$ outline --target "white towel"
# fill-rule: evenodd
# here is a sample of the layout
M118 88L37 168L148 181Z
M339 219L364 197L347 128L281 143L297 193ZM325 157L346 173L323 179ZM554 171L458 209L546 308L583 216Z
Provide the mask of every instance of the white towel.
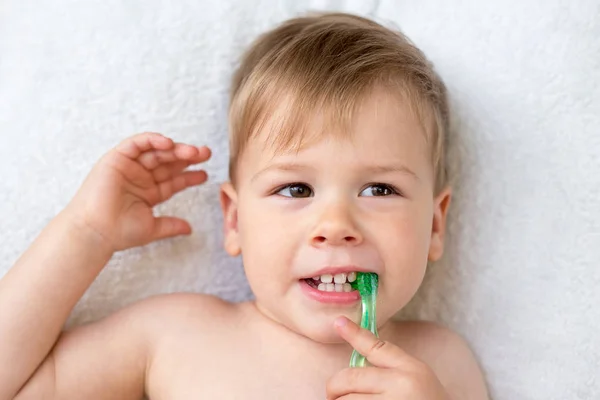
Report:
M221 219L217 194L218 184L227 178L227 93L231 71L242 49L259 33L305 8L352 10L397 25L425 51L449 86L454 114L450 151L450 170L456 181L445 260L432 266L423 289L402 315L440 321L459 331L471 344L485 370L495 400L538 399L590 399L599 397L600 313L593 306L599 305L600 213L600 3L596 0L498 0L486 2L433 0L305 1L148 1L3 0L0 9L0 179L0 275L4 274L47 222L67 203L97 158L124 137L146 130L160 131L181 141L211 145L215 155L208 165L211 182L179 195L161 207L159 211L187 218L196 232L190 237L166 241L116 255L73 312L71 324L97 319L123 306L153 294L177 291L205 291L236 301L251 297L239 259L228 258L221 247Z

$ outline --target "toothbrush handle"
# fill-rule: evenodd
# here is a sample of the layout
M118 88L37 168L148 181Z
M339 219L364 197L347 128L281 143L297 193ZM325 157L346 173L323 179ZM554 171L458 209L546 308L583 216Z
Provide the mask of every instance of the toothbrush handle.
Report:
M350 361L350 367L354 368L359 367L364 367L368 366L368 362L364 356L363 356L355 350L353 350Z
M362 310L361 327L370 331L377 337L379 337L378 334L376 322L375 305L376 307L376 295L374 292L372 295L362 299ZM365 367L369 365L369 364L365 357L359 353L355 350L353 350L350 361L350 367Z

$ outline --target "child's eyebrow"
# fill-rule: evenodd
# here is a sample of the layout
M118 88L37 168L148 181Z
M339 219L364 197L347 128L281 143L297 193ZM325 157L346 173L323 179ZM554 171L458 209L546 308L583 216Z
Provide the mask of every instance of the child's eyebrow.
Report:
M381 174L388 173L400 173L405 174L411 176L417 180L420 180L417 174L410 169L406 166L401 164L391 164L387 165L371 165L364 168L371 173L377 173Z
M265 173L273 170L292 171L296 171L309 169L313 170L316 169L312 166L304 164L293 163L289 162L281 162L279 163L272 164L262 169L255 174L251 179L251 181L255 181L259 176Z
M399 164L379 165L373 164L375 165L361 166L359 167L361 170L376 174L395 173L399 173L411 176L416 180L420 180L417 174L405 165ZM282 162L269 165L256 173L251 179L252 182L256 180L261 175L272 170L289 171L312 170L317 169L313 166L305 164Z

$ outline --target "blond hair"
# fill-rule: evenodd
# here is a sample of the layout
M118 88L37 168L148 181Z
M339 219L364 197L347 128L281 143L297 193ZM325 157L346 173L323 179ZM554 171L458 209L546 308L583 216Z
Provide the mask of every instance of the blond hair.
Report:
M368 94L378 85L405 99L423 126L430 149L435 176L435 193L446 185L445 152L445 139L448 129L448 104L445 86L423 53L400 32L393 31L369 19L342 13L321 13L291 19L260 36L244 54L232 82L229 115L230 137L230 156L229 171L230 179L235 183L237 161L249 139L263 128L267 122L273 124L269 141L278 149L290 148L322 137L323 132L308 132L306 126L307 120L318 115L325 117L324 131L345 134L356 109Z

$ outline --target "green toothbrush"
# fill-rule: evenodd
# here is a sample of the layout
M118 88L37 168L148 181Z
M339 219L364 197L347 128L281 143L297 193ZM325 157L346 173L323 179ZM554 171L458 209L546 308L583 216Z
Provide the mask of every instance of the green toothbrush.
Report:
M358 290L361 296L362 310L361 327L370 330L377 338L378 336L376 321L376 306L378 283L378 275L375 273L368 273L358 272L356 281L351 284L353 288ZM368 365L366 358L355 350L352 353L350 361L350 367L364 367Z

